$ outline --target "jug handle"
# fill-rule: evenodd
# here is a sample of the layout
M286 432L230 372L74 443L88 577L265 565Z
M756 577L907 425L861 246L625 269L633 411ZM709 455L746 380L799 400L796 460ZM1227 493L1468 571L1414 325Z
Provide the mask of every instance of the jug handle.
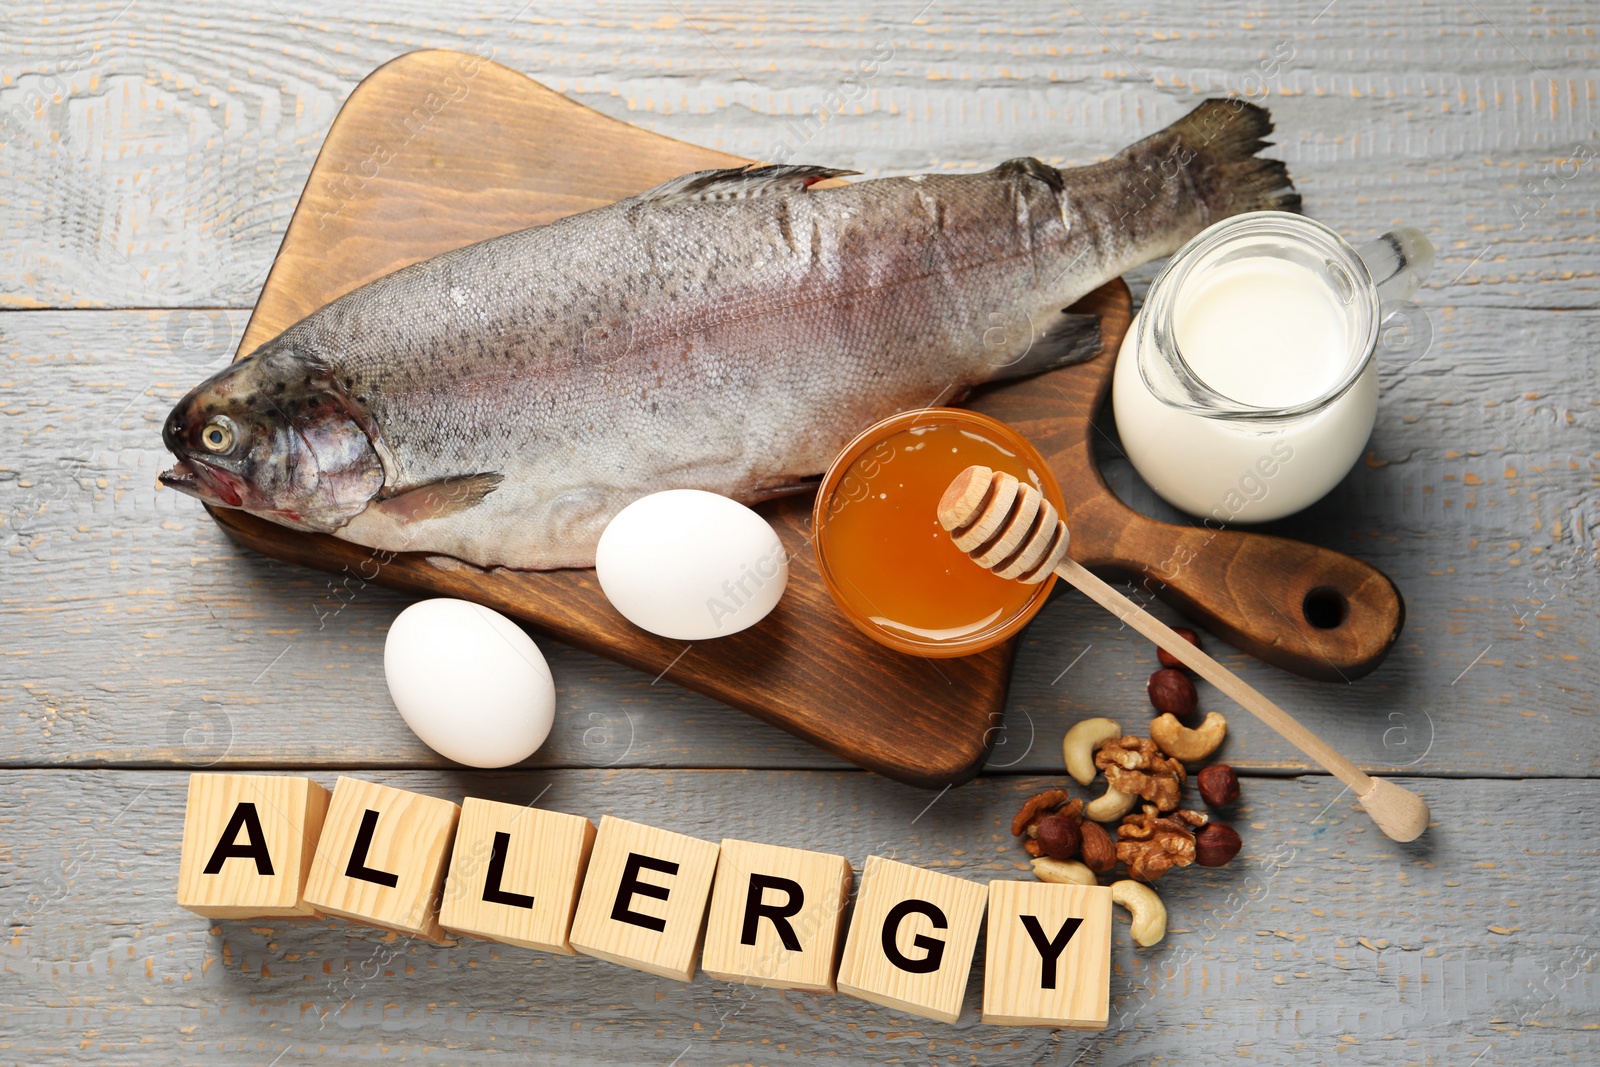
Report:
M1423 231L1413 227L1402 227L1386 233L1357 249L1357 254L1366 265L1376 287L1381 307L1381 317L1385 317L1410 300L1432 269L1435 261L1435 249Z

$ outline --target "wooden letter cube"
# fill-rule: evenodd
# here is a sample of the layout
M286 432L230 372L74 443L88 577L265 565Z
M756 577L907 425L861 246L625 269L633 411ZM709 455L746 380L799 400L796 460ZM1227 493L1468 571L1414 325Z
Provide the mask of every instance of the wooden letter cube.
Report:
M989 884L987 937L982 1022L997 1025L1031 1025L1093 1030L1105 1029L1108 1016L1112 900L1110 888L1025 881L996 881Z
M600 824L571 932L571 945L580 952L615 963L686 982L693 978L701 945L708 899L718 859L719 846L707 841L605 815Z
M835 987L835 966L853 871L843 856L729 839L723 839L707 923L701 969L711 977L763 986L833 993Z
M838 976L838 990L865 1000L948 1023L958 1020L987 898L985 886L959 878L871 855L864 865L860 888Z
M468 797L463 803L439 916L440 925L452 932L554 953L574 954L569 938L574 912L596 832L594 824L580 816Z
M329 803L329 792L310 778L276 775L226 774L192 774L189 781L179 875L178 904L192 911L211 918L236 918L314 915L303 897Z
M437 941L445 939L437 920L440 891L460 808L450 801L342 776L337 782L306 892L306 901L320 912Z

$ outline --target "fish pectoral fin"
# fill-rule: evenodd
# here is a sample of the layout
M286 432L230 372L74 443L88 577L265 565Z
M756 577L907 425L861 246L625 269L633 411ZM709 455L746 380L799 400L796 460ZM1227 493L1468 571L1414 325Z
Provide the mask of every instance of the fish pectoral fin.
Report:
M1100 316L1062 311L1033 326L1033 339L1027 350L1012 362L996 370L989 380L1000 381L1025 377L1091 359L1101 351Z
M746 199L785 192L802 192L817 182L861 172L808 165L785 165L771 164L701 171L683 175L637 195L634 200L657 202L690 202Z
M397 523L405 523L447 517L477 505L503 481L504 476L496 471L479 474L449 477L396 492L369 505Z

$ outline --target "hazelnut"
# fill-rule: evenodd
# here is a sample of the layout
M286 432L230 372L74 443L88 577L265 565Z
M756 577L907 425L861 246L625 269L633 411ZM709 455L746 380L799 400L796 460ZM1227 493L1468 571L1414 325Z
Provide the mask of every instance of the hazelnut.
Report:
M1079 853L1082 837L1079 826L1071 819L1063 815L1051 814L1040 819L1037 825L1036 838L1046 856L1059 860L1073 860Z
M1152 673L1148 683L1148 694L1152 705L1158 712L1181 717L1192 713L1197 705L1197 693L1193 683L1186 673L1172 668L1164 668Z
M1030 826L1034 825L1042 815L1052 811L1069 802L1069 794L1063 789L1050 789L1030 797L1012 820L1011 831L1014 836L1023 836Z
M1209 822L1195 833L1195 862L1205 867L1221 867L1231 861L1241 849L1242 843L1238 833L1225 823Z
M1224 764L1215 764L1202 769L1199 773L1197 783L1202 798L1207 805L1213 808L1221 808L1231 804L1238 800L1240 795L1240 786L1236 775L1232 768Z
M1179 669L1185 666L1182 662L1164 649L1158 647L1157 652L1159 663L1165 668ZM1197 648L1202 647L1197 633L1193 629L1182 627L1175 627L1172 631Z
M1105 828L1096 822L1085 820L1079 828L1081 837L1080 860L1094 873L1105 873L1116 867L1117 859L1115 842Z

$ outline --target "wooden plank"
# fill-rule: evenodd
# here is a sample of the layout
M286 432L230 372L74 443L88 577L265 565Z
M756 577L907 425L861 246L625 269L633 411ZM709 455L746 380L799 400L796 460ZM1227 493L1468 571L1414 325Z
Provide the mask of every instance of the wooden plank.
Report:
M1491 1062L1512 1050L1519 1063L1584 1062L1593 1043L1593 1006L1600 994L1593 949L1600 782L1406 780L1429 795L1438 823L1422 841L1403 846L1384 839L1330 778L1247 779L1237 819L1245 850L1229 868L1174 870L1156 884L1170 914L1167 939L1148 951L1133 948L1121 908L1113 914L1110 1025L1102 1034L978 1025L983 953L975 963L959 1027L946 1026L841 997L697 979L686 985L607 964L472 941L442 948L331 920L206 921L176 907L185 773L42 771L0 773L0 811L10 939L0 953L0 1045L9 1061L36 1063L92 1058L128 1064L318 1062L480 1062L486 1057L619 1063L795 1063L826 1055L847 1062L1054 1062L1232 1064L1243 1054L1261 1062ZM1007 826L1013 811L1044 779L982 780L951 791L929 808L927 794L857 772L562 771L523 773L392 772L382 782L459 801L466 794L523 804L548 787L539 805L596 819L606 813L710 840L772 836L861 862L875 852L980 882L1029 876Z
M11 536L3 618L3 760L13 764L111 762L334 766L442 766L393 713L380 671L385 629L408 599L369 584L359 572L336 578L273 562L232 547L193 501L154 485L165 461L159 422L197 372L168 348L166 312L35 312L0 316L8 455L0 459L0 501ZM1359 466L1327 501L1270 529L1364 557L1393 577L1407 599L1408 626L1393 656L1374 674L1347 687L1295 679L1229 652L1223 660L1371 771L1416 763L1449 774L1595 774L1600 768L1600 724L1590 712L1600 673L1593 647L1600 630L1592 555L1600 538L1592 432L1600 366L1555 355L1586 352L1600 315L1463 308L1440 320L1436 351L1416 365L1387 371L1371 462ZM548 640L542 642L559 690L555 728L534 765L839 766L807 745L698 696ZM1059 736L1079 717L1110 714L1142 728L1153 649L1072 593L1060 592L1022 635L1004 726L988 765L996 772L1059 770ZM1240 766L1292 770L1307 764L1268 730L1236 714L1224 756ZM1107 460L1111 484L1139 510L1170 518L1115 456ZM1228 709L1202 685L1202 707Z
M843 19L823 0L773 5L757 13L666 11L638 2L592 9L571 0L457 17L419 0L363 1L308 15L261 0L202 15L175 0L143 0L107 28L111 15L90 4L8 18L12 79L0 87L0 226L19 239L0 246L0 299L13 306L250 306L335 111L360 77L403 52L429 47L473 48L609 115L738 156L784 155L881 174L936 167L975 168L1026 153L1057 162L1096 159L1177 116L1199 95L1232 92L1268 98L1279 121L1279 139L1313 214L1356 236L1372 236L1394 221L1419 225L1442 238L1439 288L1461 273L1445 302L1593 308L1600 293L1594 186L1573 150L1594 146L1596 49L1591 8L1577 0L1537 8L1494 0L1442 20L1429 7L1297 0L1244 16L1205 5L1086 15L1039 0L1013 5L1002 17L944 8L872 9Z

